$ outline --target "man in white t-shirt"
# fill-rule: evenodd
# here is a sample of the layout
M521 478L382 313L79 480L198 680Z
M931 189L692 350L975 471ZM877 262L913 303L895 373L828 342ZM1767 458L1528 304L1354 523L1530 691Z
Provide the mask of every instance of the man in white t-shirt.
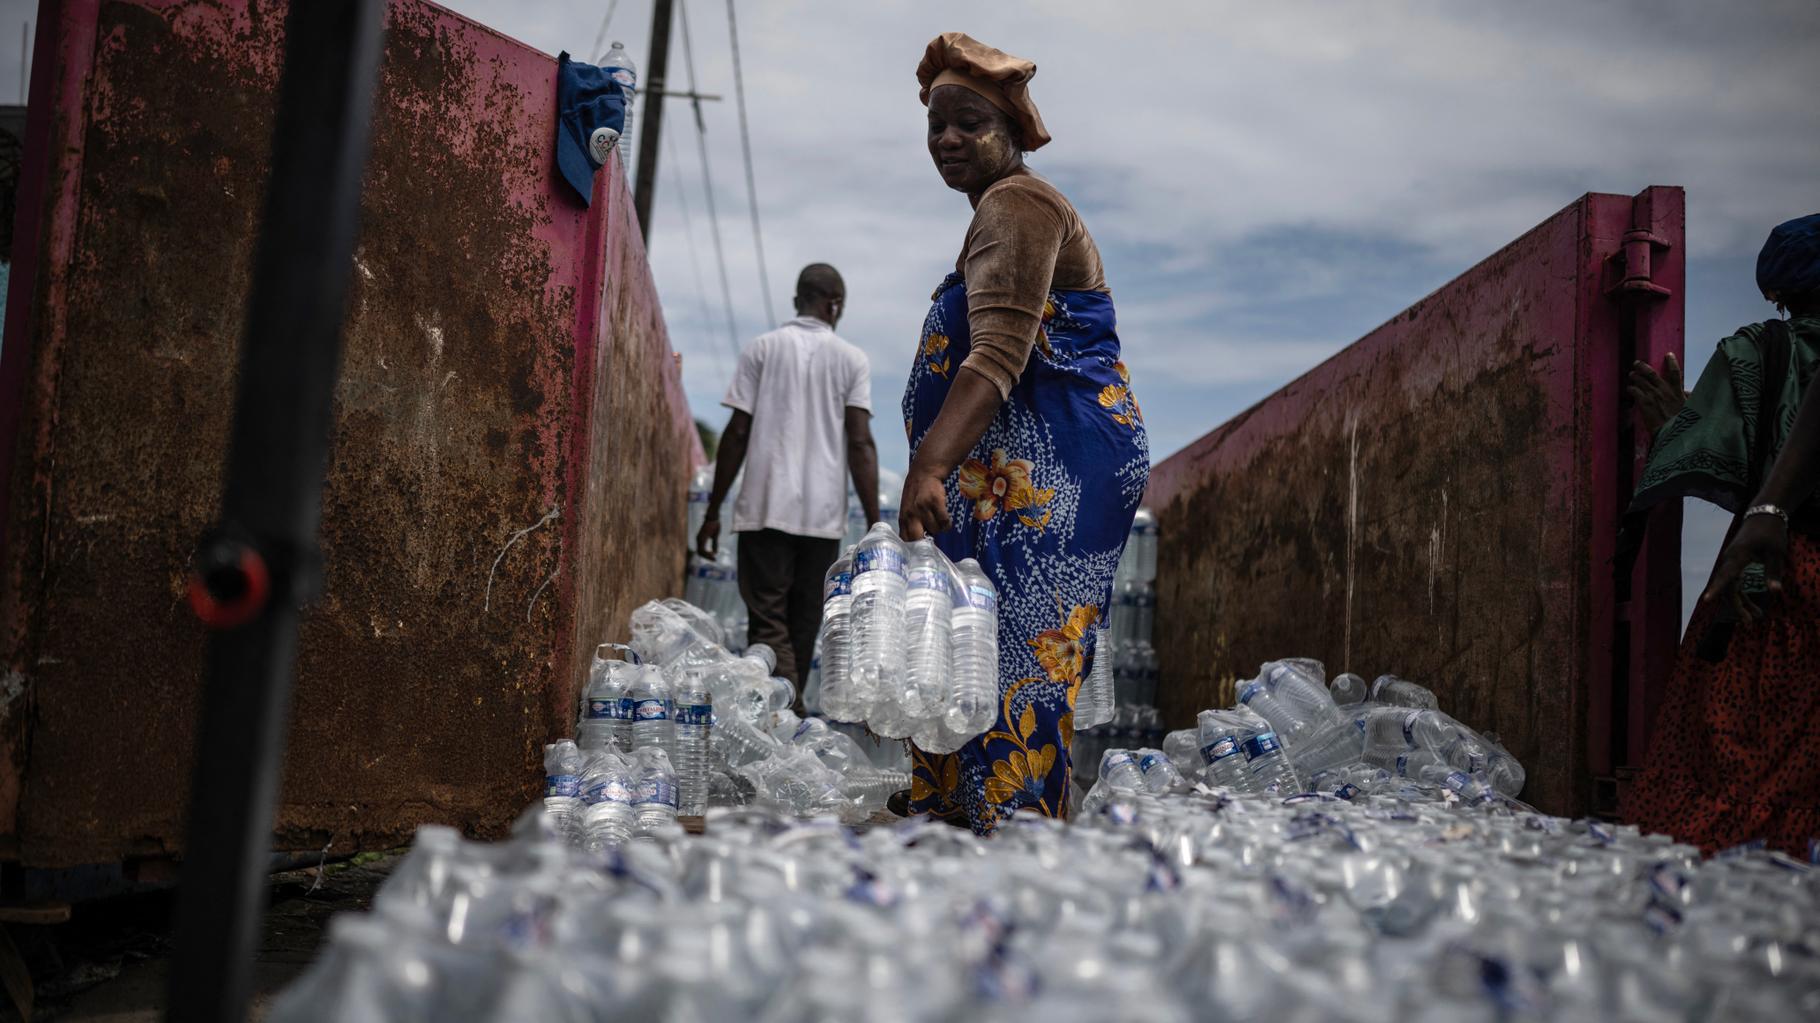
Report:
M869 361L862 351L834 333L845 299L844 281L832 266L814 263L800 272L795 299L797 317L756 339L743 350L723 404L733 411L718 447L715 476L704 523L697 538L697 552L706 559L718 554L721 504L743 464L746 472L734 509L733 529L739 536L737 563L740 592L748 608L748 641L769 645L777 655L777 673L801 685L807 673L822 615L824 573L837 558L846 523L847 477L851 476L869 525L879 521L876 447L871 432Z

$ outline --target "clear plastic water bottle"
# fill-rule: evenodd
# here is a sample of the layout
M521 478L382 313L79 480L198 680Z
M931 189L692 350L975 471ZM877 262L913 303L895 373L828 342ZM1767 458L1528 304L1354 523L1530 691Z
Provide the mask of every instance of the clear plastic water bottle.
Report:
M1453 720L1437 711L1396 707L1374 707L1358 718L1365 737L1363 757L1368 762L1388 767L1399 756L1411 750L1441 751L1447 748L1460 735Z
M1151 583L1157 576L1158 531L1155 515L1148 508L1139 508L1134 517L1129 543L1136 547L1134 578L1141 583Z
M862 720L866 709L855 697L851 680L852 640L851 616L854 549L849 547L825 574L823 620L817 648L821 664L821 684L820 699L822 712L835 720L855 722Z
M675 744L677 755L675 765L679 790L679 813L689 816L701 816L706 810L708 764L713 716L712 697L703 670L689 667L681 672L675 696Z
M1161 749L1174 764L1181 775L1190 781L1197 780L1202 769L1205 765L1199 754L1200 744L1197 729L1190 728L1168 732L1162 741Z
M545 746L544 762L546 775L545 797L573 797L578 795L580 790L580 777L584 762L583 754L574 741L565 739Z
M1203 776L1209 784L1243 793L1256 791L1259 785L1247 769L1243 743L1254 731L1246 722L1227 712L1207 709L1198 716L1197 725L1200 756L1204 764Z
M674 709L673 695L668 681L657 666L648 664L641 667L633 688L634 709L632 727L634 749L655 748L663 750L667 759L673 756L675 748Z
M936 714L946 691L950 689L951 651L951 602L948 583L947 561L932 539L926 537L910 545L908 562L905 625L908 654L903 684L898 692L900 709L917 724Z
M597 649L591 666L588 685L584 693L583 716L577 727L577 743L584 750L613 749L623 753L631 750L632 683L639 671L637 666L627 661L603 659L602 654L602 649Z
M679 794L677 777L669 758L661 748L649 747L638 750L634 755L638 774L634 806L636 835L653 835L676 823L679 810Z
M580 798L585 806L582 823L584 842L591 850L620 845L630 838L634 825L634 784L627 761L614 753L590 754L583 774Z
M1129 578L1115 585L1112 614L1110 625L1116 658L1124 658L1134 646L1136 613L1135 607L1137 584Z
M1133 623L1129 639L1132 644L1137 646L1148 645L1153 643L1156 602L1154 586L1151 582L1139 580L1133 583L1131 590L1131 600L1130 607L1133 617Z
M1366 700L1369 690L1361 676L1348 672L1335 676L1328 684L1329 693L1335 705L1346 706L1356 704Z
M1377 678L1371 685L1369 697L1373 702L1391 705L1433 710L1438 709L1438 700L1431 690L1416 683L1387 674Z
M1241 744L1246 760L1246 767L1259 791L1272 792L1286 795L1301 791L1302 785L1287 754L1273 732L1265 731L1248 736Z
M998 712L998 590L975 559L967 558L956 564L950 578L952 589L952 628L954 693L945 710L945 722L950 731L970 739L990 727Z
M1137 756L1133 751L1122 748L1113 748L1106 751L1101 758L1098 774L1099 782L1115 789L1130 791L1148 791Z
M1109 628L1096 629L1095 644L1089 673L1077 696L1075 707L1075 727L1079 729L1095 727L1111 719L1117 704L1114 680L1114 662L1116 655Z
M1351 722L1328 723L1299 743L1294 750L1295 764L1303 774L1310 776L1332 769L1359 762L1364 754L1365 734Z
M635 102L638 85L636 65L622 43L616 40L612 42L606 54L598 62L625 91L624 118L618 145L623 170L629 173Z
M1146 748L1135 751L1136 762L1147 790L1154 794L1161 795L1166 793L1185 790L1189 785L1167 755L1160 750Z
M853 659L849 671L855 701L870 710L875 702L898 685L904 665L904 613L907 584L905 548L891 525L881 522L873 526L855 550L853 565L852 640Z

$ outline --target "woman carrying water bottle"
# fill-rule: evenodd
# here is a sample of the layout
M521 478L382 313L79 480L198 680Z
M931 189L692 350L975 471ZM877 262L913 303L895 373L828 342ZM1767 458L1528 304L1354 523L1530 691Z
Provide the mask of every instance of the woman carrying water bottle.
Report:
M1023 808L1060 818L1068 813L1073 703L1095 655L1096 627L1108 605L1116 565L1148 478L1150 464L1144 424L1120 354L1113 305L1095 242L1067 198L1026 166L1023 155L1051 141L1027 89L1037 66L955 32L932 40L916 72L927 111L927 146L944 184L966 195L975 210L953 272L937 286L924 324L903 403L912 456L900 507L900 530L907 541L931 534L950 559L976 558L999 590L999 715L992 728L951 755L913 749L909 813L927 813L989 833L1005 817Z

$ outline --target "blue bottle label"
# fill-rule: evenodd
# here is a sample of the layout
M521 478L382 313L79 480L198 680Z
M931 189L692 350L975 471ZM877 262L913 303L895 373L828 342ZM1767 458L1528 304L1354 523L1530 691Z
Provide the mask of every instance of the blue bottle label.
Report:
M1203 759L1209 765L1243 752L1236 737L1229 735L1220 738L1202 747L1200 752Z
M587 701L586 717L590 720L609 720L617 718L620 703L619 699L592 698Z
M675 807L679 805L676 786L672 781L659 777L648 777L641 782L637 802L641 804L655 803Z
M573 797L578 795L580 791L580 781L579 776L571 774L559 774L546 776L546 796L556 796Z
M1141 756L1138 760L1138 766L1141 772L1148 774L1152 769L1156 767L1162 758L1158 754L1148 753Z
M854 562L854 573L856 577L864 573L874 571L888 572L901 576L905 575L905 564L902 552L889 546L881 545L868 549L864 549L856 552Z
M832 599L837 596L851 595L852 589L852 575L850 571L837 574L825 580L824 589L824 602Z
M988 584L983 582L962 583L956 597L963 603L974 608L997 614L998 598L996 590Z
M671 701L655 699L636 700L634 707L634 721L655 721L668 720L671 716Z
M710 724L712 717L711 704L677 704L675 708L675 721L678 726L693 726Z
M1402 731L1406 744L1413 747L1416 743L1413 737L1413 725L1422 712L1417 709L1405 715L1402 724Z
M1278 739L1274 732L1263 732L1252 736L1243 742L1243 748L1248 761L1254 761L1260 758L1279 751L1281 747Z
M632 721L635 715L635 700L629 695L620 698L614 716L614 720Z
M1247 703L1258 693L1262 691L1263 687L1261 681L1253 680L1240 689L1238 697L1240 703Z
M908 589L915 590L946 591L948 582L945 571L938 566L922 565L908 572Z

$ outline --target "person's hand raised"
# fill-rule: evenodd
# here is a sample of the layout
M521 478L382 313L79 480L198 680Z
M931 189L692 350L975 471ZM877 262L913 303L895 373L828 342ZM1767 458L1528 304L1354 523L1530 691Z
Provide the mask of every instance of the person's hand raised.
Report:
M1652 435L1677 414L1686 401L1682 371L1675 356L1671 353L1664 357L1663 373L1659 374L1645 362L1635 361L1629 374L1627 388L1644 427Z

